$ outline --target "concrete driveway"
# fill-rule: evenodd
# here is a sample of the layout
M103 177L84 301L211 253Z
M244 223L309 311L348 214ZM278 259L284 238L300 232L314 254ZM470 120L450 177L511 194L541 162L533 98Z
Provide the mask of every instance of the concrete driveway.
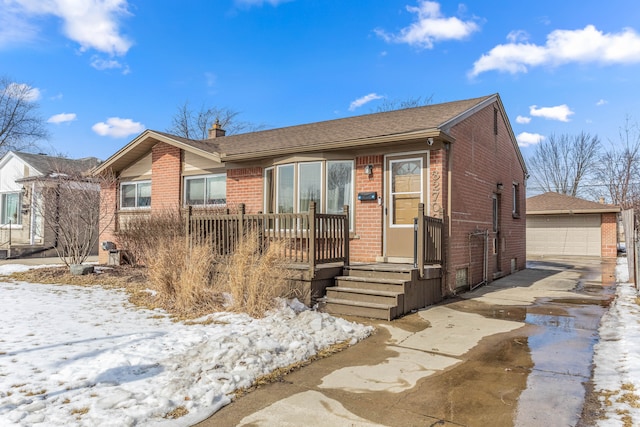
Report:
M615 262L596 259L564 259L553 261L531 261L527 269L478 289L391 322L351 319L372 324L377 328L376 334L355 346L333 356L313 363L285 377L281 381L259 388L222 409L199 426L476 426L513 426L588 425L593 412L583 408L591 373L591 362L599 322L615 292Z

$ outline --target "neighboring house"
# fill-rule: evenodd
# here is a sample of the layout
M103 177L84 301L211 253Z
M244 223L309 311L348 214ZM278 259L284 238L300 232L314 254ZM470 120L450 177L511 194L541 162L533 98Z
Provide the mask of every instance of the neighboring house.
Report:
M158 211L191 205L236 206L242 202L250 213L306 212L311 201L315 201L319 212L339 212L348 204L351 216L350 263L388 263L411 266L414 260L414 219L422 202L426 215L444 220L443 261L437 272L430 271L426 276L438 278L438 295L450 295L515 271L525 268L525 186L526 168L499 95L495 94L478 98L229 136L215 124L207 140L191 140L152 130L145 131L99 166L93 173L115 172L120 184L102 190L102 202L119 217L100 239L117 242L116 232L124 217L133 213ZM109 254L101 251L99 260L106 262Z
M99 160L95 158L71 159L44 155L10 151L0 159L0 250L5 257L16 257L36 254L47 255L54 254L51 250L56 244L55 231L44 226L42 207L45 203L42 199L43 189L48 183L55 179L56 175L65 174L76 176L86 173L99 164Z
M553 192L548 192L527 199L526 219L527 227L527 254L531 256L593 256L610 258L617 256L617 217L621 211L619 207L602 203L594 202Z

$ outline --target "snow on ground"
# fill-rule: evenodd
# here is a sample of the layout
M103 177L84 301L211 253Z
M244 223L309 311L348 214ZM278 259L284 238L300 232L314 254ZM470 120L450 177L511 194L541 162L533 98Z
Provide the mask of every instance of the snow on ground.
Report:
M600 393L607 402L605 406L607 419L598 421L598 426L609 426L640 425L640 306L637 301L638 293L633 284L629 282L629 272L626 258L618 258L618 264L616 268L617 287L616 292L616 298L602 319L599 331L600 338L599 343L595 345L594 364L594 383L595 391ZM623 423L625 418L630 424Z
M301 304L284 304L264 319L255 319L243 314L219 313L206 316L212 323L190 325L172 322L164 311L141 309L129 303L123 291L95 287L0 282L0 425L95 426L167 425L186 426L204 419L228 403L234 390L250 386L256 378L281 367L305 360L332 344L349 340L354 343L365 338L372 332L371 328L310 310L302 310ZM189 413L176 419L162 418L181 406ZM0 275L23 268L10 265L0 267Z

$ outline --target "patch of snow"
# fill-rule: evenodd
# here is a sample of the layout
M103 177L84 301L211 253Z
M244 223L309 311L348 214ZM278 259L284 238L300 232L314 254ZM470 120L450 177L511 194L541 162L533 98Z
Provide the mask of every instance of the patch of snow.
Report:
M0 282L0 300L4 303L0 315L0 420L24 426L41 423L51 426L137 425L172 426L187 426L203 420L231 401L235 390L250 386L259 377L279 368L306 360L330 345L346 341L355 343L371 334L374 329L322 313L302 308L299 302L294 301L280 305L263 319L227 312L211 314L200 319L203 323L189 324L172 322L166 312L139 308L129 303L124 291L97 287ZM176 419L162 418L177 408L185 408L189 413ZM15 264L0 266L0 272L21 271Z

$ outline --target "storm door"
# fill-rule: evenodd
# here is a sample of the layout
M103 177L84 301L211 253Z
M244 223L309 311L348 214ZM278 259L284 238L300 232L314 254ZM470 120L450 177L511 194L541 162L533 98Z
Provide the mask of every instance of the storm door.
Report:
M418 212L418 204L424 202L427 185L426 181L428 164L426 152L392 156L387 156L386 162L385 205L385 258L390 259L397 259L401 261L409 261L413 259L414 245L414 229L413 224Z

